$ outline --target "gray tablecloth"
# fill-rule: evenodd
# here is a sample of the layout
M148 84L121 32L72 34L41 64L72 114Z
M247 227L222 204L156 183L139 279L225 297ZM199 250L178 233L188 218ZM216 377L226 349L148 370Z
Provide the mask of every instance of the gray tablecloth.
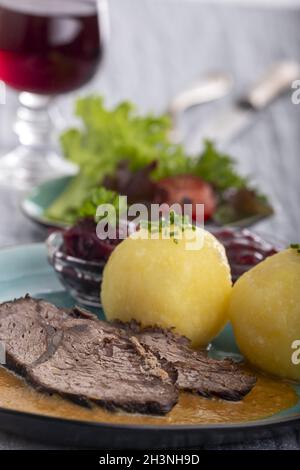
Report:
M179 1L155 0L111 0L111 39L106 62L99 75L82 93L93 90L104 94L109 105L123 98L135 101L141 110L161 111L165 109L172 96L193 80L207 71L225 70L233 73L236 83L234 95L238 94L262 73L266 66L276 60L284 58L300 59L300 10L286 10L254 9ZM275 102L270 108L261 114L251 129L232 144L228 149L237 159L240 171L251 175L254 182L270 197L276 208L276 215L271 219L259 225L259 229L286 241L300 241L300 220L299 216L300 198L300 156L299 152L300 136L300 105L291 104L291 94ZM0 247L24 242L45 240L46 232L34 225L23 216L19 208L20 195L8 188L0 187ZM0 149L2 153L16 142L11 129L16 105L15 93L7 92L7 104L0 107ZM300 449L300 433L292 429L289 434L267 441L242 443L225 448L262 449ZM231 100L232 96L219 102L191 111L186 118L186 125L191 126L203 122ZM39 449L45 446L0 432L0 449ZM70 115L74 95L58 100L64 115Z

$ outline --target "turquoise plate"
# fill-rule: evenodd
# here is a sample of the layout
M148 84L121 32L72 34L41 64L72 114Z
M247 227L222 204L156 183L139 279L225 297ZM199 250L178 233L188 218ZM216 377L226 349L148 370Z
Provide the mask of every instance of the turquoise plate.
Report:
M21 203L21 209L26 216L37 224L47 227L64 228L68 225L59 221L53 221L45 216L45 211L63 191L70 180L71 180L72 176L67 176L61 178L50 180L32 189L23 200Z
M241 441L252 438L270 438L277 434L286 432L293 426L300 426L300 386L294 386L299 398L298 405L265 419L238 424L210 425L174 425L170 426L132 425L121 425L105 423L84 422L80 421L49 417L36 414L0 408L0 428L12 432L43 441L68 445L98 448L135 449L181 448L194 447L209 444L218 444ZM46 249L44 244L30 244L22 246L7 248L0 251L0 298L1 302L29 294L52 302L59 306L71 307L74 302L60 284L54 272L47 261ZM235 356L239 354L231 329L227 327L213 343L212 353L219 357L231 355ZM103 312L99 310L98 315L103 319Z

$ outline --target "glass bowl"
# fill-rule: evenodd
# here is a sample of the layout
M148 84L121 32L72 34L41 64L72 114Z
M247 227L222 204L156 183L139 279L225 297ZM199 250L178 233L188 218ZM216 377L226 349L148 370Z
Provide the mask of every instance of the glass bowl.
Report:
M63 235L61 231L51 233L47 240L48 258L63 285L72 297L79 303L88 306L97 307L101 306L100 299L100 293L103 271L105 265L107 260L105 259L95 262L82 259L67 255L63 250ZM234 282L245 272L269 256L285 248L285 244L271 239L270 237L265 237L247 229L242 229L227 227L209 229L224 246L231 266L232 278Z
M63 250L63 235L61 231L56 231L49 236L46 242L49 262L53 267L63 285L69 293L78 303L92 307L97 307L101 306L100 299L100 291L102 280L102 275L106 260L94 262L85 260L67 255Z

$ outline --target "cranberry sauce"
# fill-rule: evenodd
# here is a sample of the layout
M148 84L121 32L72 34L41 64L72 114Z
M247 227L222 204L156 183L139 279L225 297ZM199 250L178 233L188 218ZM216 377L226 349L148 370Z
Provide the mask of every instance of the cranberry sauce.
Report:
M67 255L82 259L89 261L107 260L109 256L117 244L119 244L121 240L118 238L115 240L100 240L96 233L96 224L92 218L85 218L80 221L74 226L64 231L63 235L64 243L64 251ZM117 232L117 237L119 233Z
M259 236L246 229L237 229L226 228L213 230L212 232L220 242L224 245L231 268L233 281L235 281L245 272L266 258L278 252L276 248L264 240Z

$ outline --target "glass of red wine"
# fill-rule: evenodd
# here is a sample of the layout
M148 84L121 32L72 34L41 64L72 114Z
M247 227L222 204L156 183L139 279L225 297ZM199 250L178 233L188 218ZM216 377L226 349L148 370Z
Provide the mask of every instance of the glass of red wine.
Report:
M22 189L44 180L62 174L65 170L64 162L53 149L53 127L49 112L54 96L73 91L88 83L95 74L102 59L108 30L108 11L107 0L0 0L0 79L8 86L19 92L19 105L15 127L15 131L19 140L19 146L8 154L0 158L0 179L15 187Z

